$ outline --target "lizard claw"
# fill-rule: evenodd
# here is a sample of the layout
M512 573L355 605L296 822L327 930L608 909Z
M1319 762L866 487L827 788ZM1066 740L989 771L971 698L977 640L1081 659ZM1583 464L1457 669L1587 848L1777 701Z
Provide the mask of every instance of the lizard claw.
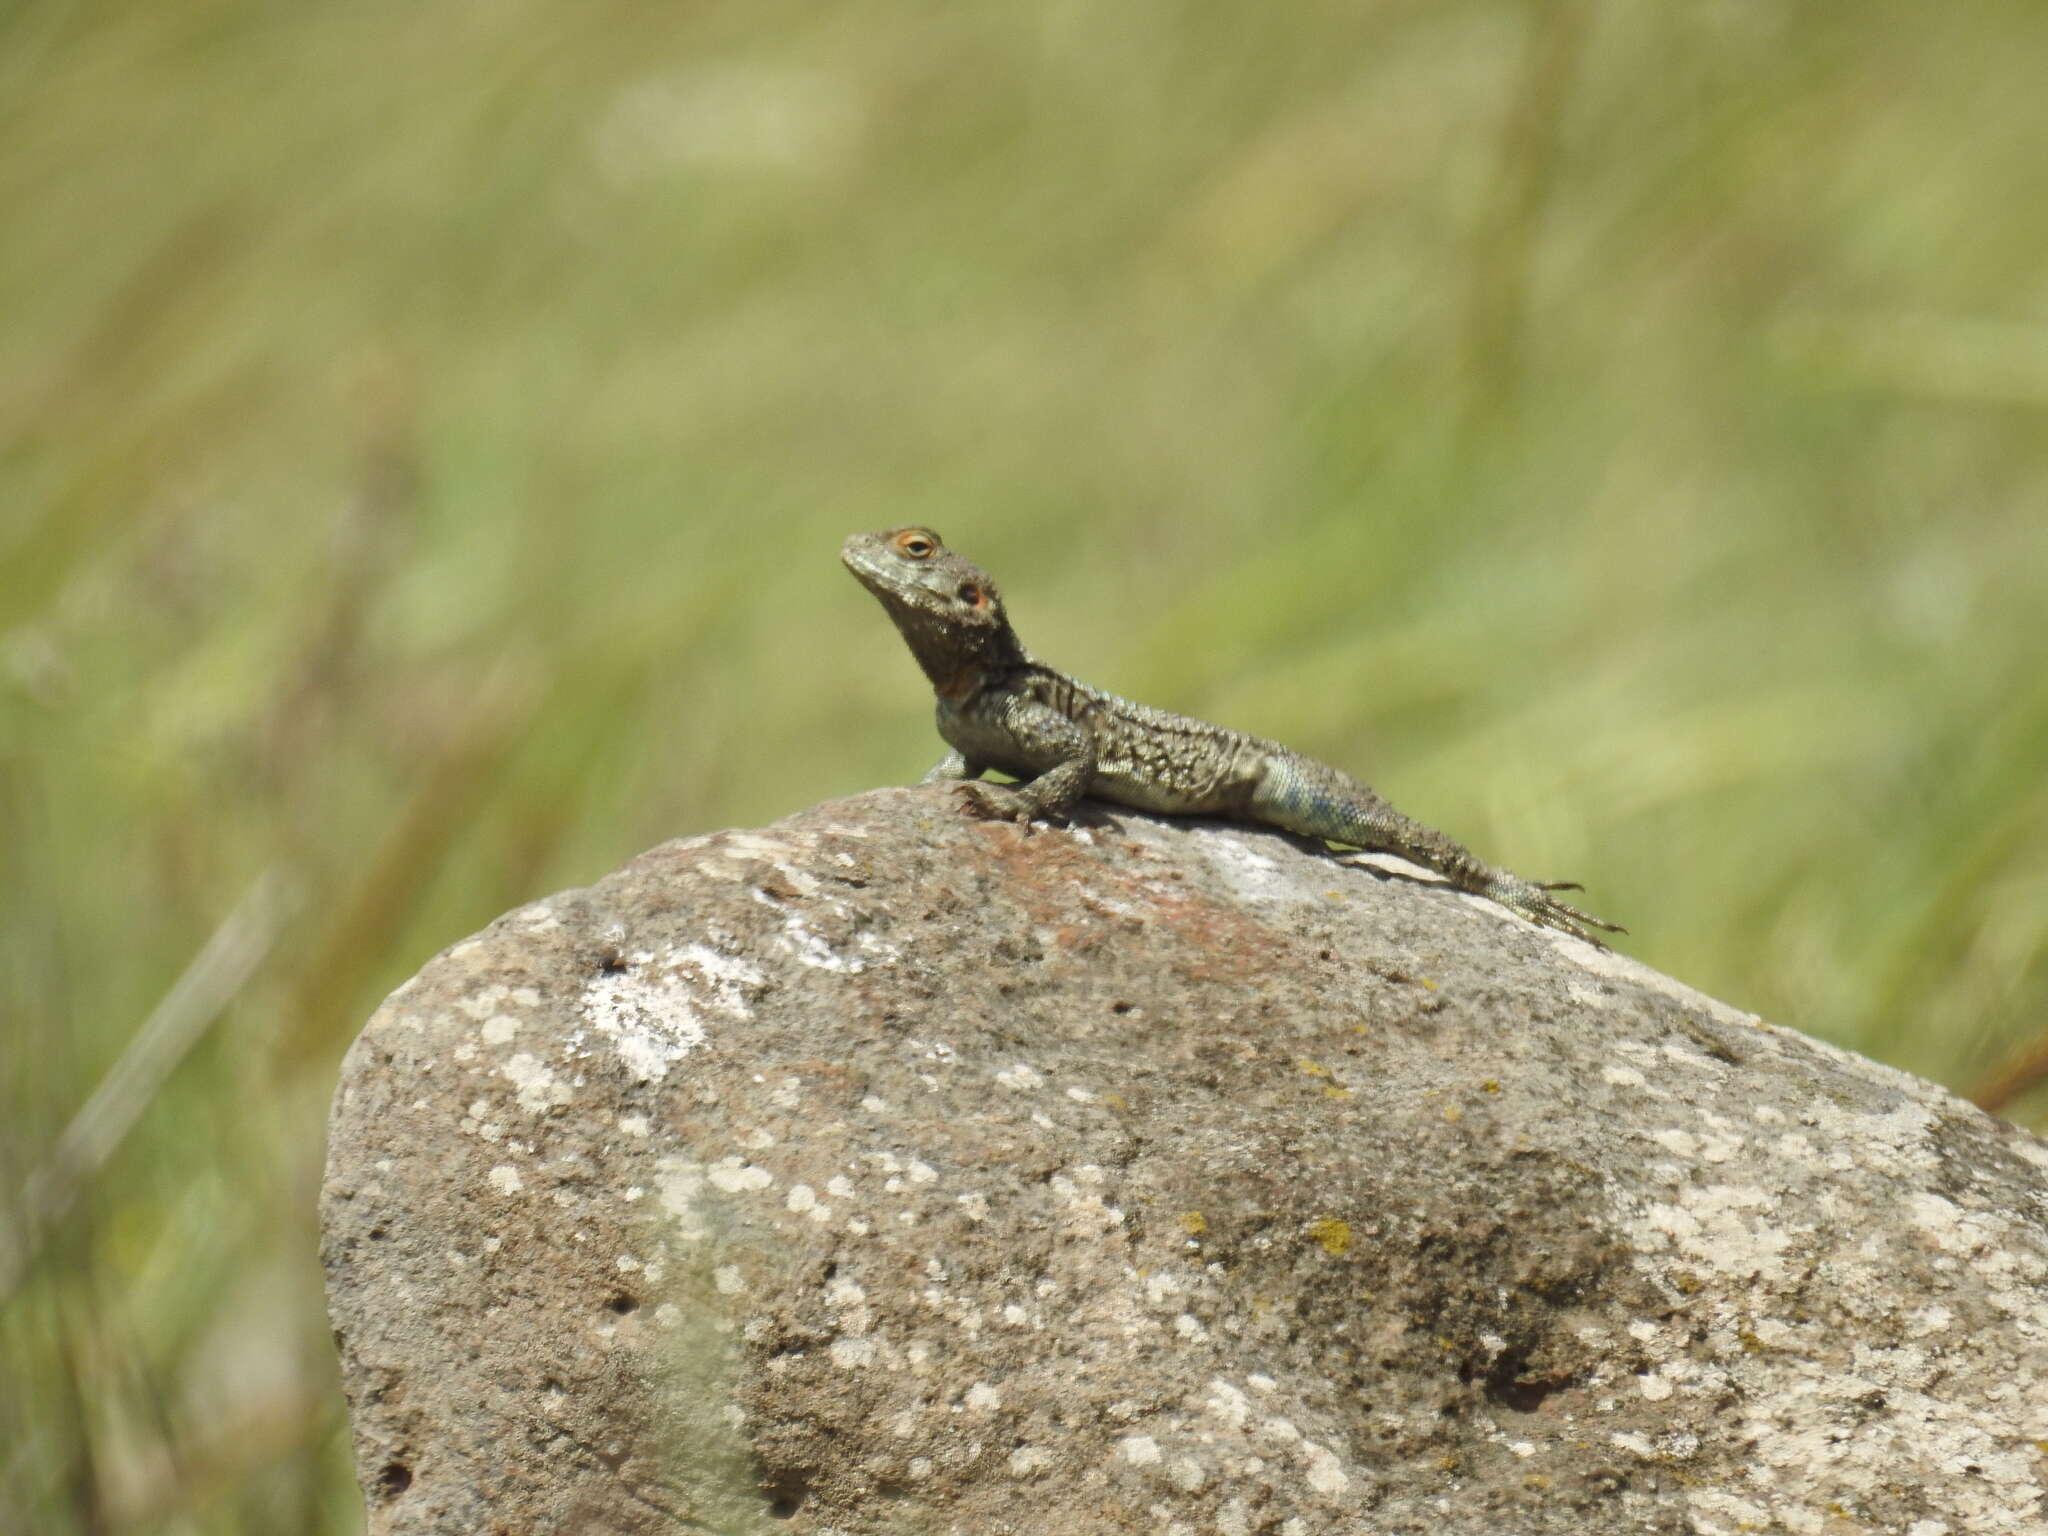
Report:
M1602 943L1591 930L1625 934L1626 929L1553 897L1550 891L1583 888L1574 882L1548 883L1509 879L1498 890L1487 893L1495 900L1534 923L1560 931L1597 945Z

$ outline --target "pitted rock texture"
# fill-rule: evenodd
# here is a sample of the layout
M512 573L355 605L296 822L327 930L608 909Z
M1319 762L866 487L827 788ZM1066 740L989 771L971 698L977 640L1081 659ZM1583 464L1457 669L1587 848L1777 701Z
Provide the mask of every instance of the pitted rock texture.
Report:
M372 1533L1151 1533L1156 1536L1770 1532L1958 1536L2048 1532L2048 1148L1929 1085L1756 1020L1631 962L1416 877L1344 864L1277 833L1084 808L1068 830L971 821L936 787L864 794L773 825L665 844L593 886L523 907L438 957L384 1005L349 1053L335 1107L324 1217L331 1301Z

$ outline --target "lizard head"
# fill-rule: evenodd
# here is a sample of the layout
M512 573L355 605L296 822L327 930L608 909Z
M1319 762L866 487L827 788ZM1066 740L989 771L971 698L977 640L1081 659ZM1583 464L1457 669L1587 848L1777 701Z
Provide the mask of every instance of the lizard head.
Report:
M948 548L934 531L921 527L906 527L853 535L844 542L840 556L848 570L881 602L934 683L956 677L963 668L1012 659L1018 649L995 585L984 571Z
M901 623L903 613L913 611L943 625L970 631L993 631L1006 623L1000 596L989 576L964 557L947 549L936 533L920 526L851 535L842 547L841 560Z

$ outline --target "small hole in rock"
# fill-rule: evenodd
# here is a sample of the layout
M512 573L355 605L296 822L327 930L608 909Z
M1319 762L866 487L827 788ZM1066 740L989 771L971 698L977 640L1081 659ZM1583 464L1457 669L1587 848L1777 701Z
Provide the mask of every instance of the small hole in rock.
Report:
M402 1463L394 1461L385 1465L378 1474L378 1487L384 1497L393 1498L406 1491L412 1482L411 1468Z
M609 1310L616 1314L623 1315L629 1314L637 1310L640 1304L636 1298L627 1294L621 1293L613 1296L606 1304Z
M1526 1357L1515 1351L1496 1362L1486 1374L1483 1383L1483 1392L1486 1399L1502 1407L1521 1413L1538 1412L1551 1396L1572 1386L1574 1381L1569 1374L1526 1374Z
M811 1482L803 1471L793 1469L779 1473L766 1481L762 1489L768 1500L768 1514L777 1519L791 1519L799 1513L807 1499Z
M1127 1001L1116 1001L1111 1006L1112 1013L1119 1015L1125 1015L1134 1011L1135 1005Z

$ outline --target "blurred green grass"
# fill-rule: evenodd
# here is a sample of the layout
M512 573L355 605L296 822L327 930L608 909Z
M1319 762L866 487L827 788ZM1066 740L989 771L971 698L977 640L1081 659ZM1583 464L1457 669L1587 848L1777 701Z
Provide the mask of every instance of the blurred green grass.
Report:
M0 920L0 1194L19 1271L0 1301L0 1506L36 1532L354 1530L358 1521L313 1255L321 1127L338 1054L385 989L510 905L598 875L647 845L917 775L937 753L920 679L833 553L848 530L924 520L994 569L1032 646L1097 684L1275 736L1362 772L1404 808L1529 875L1582 877L1645 960L1764 1014L1966 1089L2039 1045L2048 1019L2048 265L2039 146L2048 140L2048 11L2002 0L1947 14L1898 3L1171 5L494 4L313 6L182 0L147 8L24 1L0 10ZM234 930L264 956L59 1211L18 1196L69 1156L61 1137L187 966L266 870L290 900Z

